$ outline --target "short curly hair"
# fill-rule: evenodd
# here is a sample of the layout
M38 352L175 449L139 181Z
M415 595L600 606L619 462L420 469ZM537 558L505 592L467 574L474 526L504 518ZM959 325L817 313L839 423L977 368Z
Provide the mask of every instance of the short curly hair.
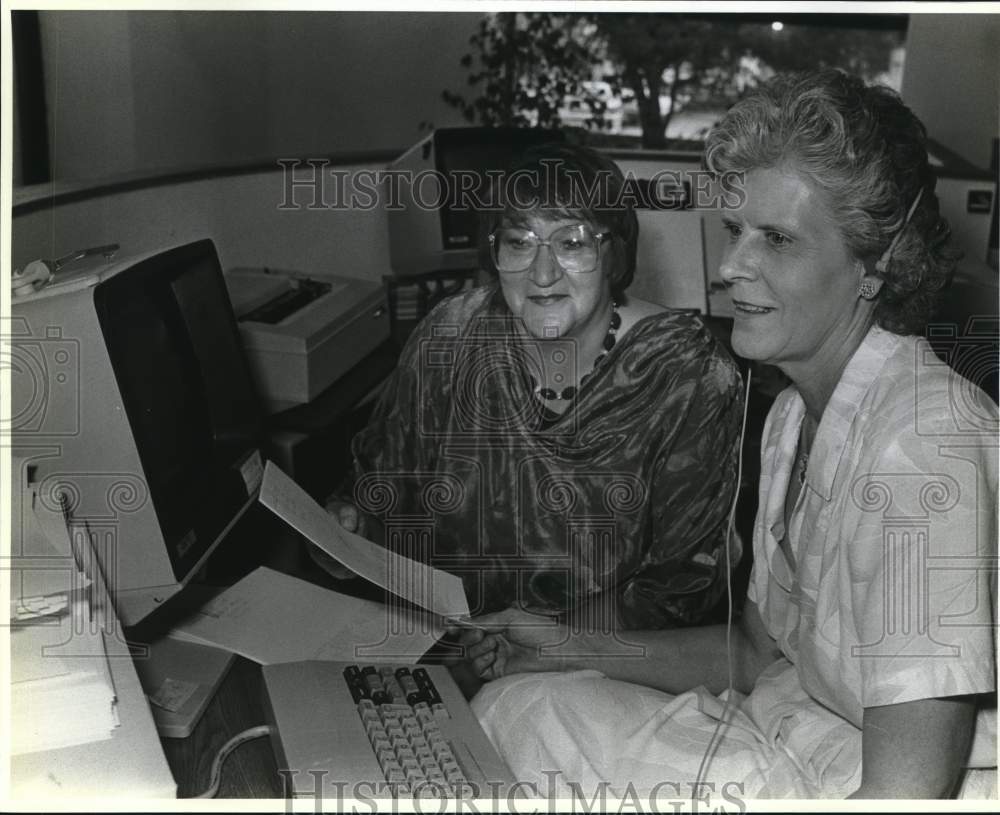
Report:
M607 229L611 234L612 265L609 279L612 295L619 300L633 280L636 264L639 226L623 173L614 161L593 149L567 143L552 142L529 148L515 158L502 178L496 180L490 199L490 207L480 219L479 259L482 268L497 274L487 237L505 222L518 222L535 213L576 219Z
M867 86L862 80L838 70L825 70L777 76L735 104L707 138L704 165L714 173L741 172L790 163L829 195L842 234L852 253L885 282L876 301L875 318L880 327L898 334L921 333L935 310L961 256L950 241L950 227L941 216L934 191L936 180L928 161L925 127L894 91L884 86ZM898 234L899 238L884 269L876 269L876 263ZM919 195L920 199L908 224L905 216Z

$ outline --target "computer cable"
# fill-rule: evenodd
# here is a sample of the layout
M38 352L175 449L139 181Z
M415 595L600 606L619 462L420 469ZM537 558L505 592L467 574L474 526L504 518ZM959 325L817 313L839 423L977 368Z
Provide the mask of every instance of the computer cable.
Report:
M733 610L732 568L731 557L733 536L735 532L735 517L742 483L743 461L743 453L750 396L751 371L748 367L746 379L742 421L739 446L737 479L735 492L729 515L726 534L726 574L727 606L726 645L728 680L727 692L722 714L717 723L701 761L696 778L695 787L692 791L692 797L702 788L703 779L709 763L721 741L722 725L726 724L731 709L734 692L733 665L731 642Z
M208 789L193 797L198 798L214 798L218 793L220 785L222 764L231 752L245 742L262 737L271 735L272 729L268 726L262 725L247 729L229 739L220 749L213 761L210 776L210 783Z

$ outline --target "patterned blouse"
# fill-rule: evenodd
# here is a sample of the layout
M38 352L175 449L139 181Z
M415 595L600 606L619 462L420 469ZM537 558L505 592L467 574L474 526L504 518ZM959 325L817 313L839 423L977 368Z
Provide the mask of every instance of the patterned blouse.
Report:
M531 375L542 363L537 341L522 339L496 285L460 294L439 303L411 336L366 428L354 438L356 504L385 524L387 544L399 552L462 576L473 615L514 605L563 611L603 595L626 628L655 628L696 622L717 603L725 587L727 521L735 491L742 402L739 374L730 356L696 316L671 310L644 318L626 332L585 381L565 413L555 418L534 396ZM564 354L573 355L572 341L548 339L544 343L561 343ZM728 562L735 565L741 556L736 542Z

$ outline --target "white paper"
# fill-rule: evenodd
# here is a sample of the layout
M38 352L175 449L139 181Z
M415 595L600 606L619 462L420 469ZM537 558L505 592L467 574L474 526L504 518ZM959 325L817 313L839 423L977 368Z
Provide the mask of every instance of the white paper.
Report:
M149 702L169 712L175 713L181 710L191 697L200 688L199 683L167 677L162 683L154 695L148 695Z
M266 463L259 499L262 503L325 552L357 574L400 597L446 618L466 618L471 615L461 578L395 553L343 528L331 514L318 504L290 478L270 461Z
M11 617L17 621L60 612L76 594L85 590L91 581L80 573L72 551L65 518L61 511L49 508L36 499L21 516L21 528L14 533L21 546L13 551L9 566L11 590Z
M315 659L320 660L414 663L442 636L443 630L433 615L418 610L373 602L342 594L261 566L238 583L223 592L177 626L170 636L223 648L263 664Z
M18 754L58 748L108 739L117 723L114 717L115 690L110 677L102 634L90 627L86 601L78 599L62 617L10 627L11 648L12 752Z

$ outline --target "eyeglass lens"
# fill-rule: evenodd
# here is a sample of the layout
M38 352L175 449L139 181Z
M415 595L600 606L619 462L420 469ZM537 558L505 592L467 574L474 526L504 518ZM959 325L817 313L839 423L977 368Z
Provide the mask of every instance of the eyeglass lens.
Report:
M548 241L542 241L530 230L513 227L500 229L495 235L493 243L494 258L498 270L502 272L519 272L527 270L533 262L541 246L549 246L562 270L573 273L590 273L597 267L599 248L599 238L584 224L564 226L553 232Z

